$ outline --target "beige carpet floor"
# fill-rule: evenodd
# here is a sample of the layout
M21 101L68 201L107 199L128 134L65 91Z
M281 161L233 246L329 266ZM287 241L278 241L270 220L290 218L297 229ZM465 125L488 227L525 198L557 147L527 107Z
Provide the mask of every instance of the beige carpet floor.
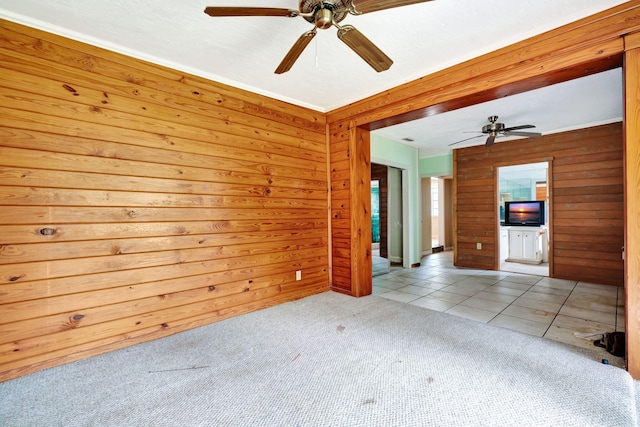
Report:
M437 426L638 426L637 397L638 385L625 370L601 363L594 354L582 349L374 296L355 298L328 292L161 339L0 383L0 425L9 426Z

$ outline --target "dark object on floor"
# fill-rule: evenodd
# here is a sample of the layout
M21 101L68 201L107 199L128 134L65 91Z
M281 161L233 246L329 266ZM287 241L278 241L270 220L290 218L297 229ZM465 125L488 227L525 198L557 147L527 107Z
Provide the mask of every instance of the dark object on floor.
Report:
M442 246L437 246L432 248L432 253L436 253L443 252L444 250L444 246L440 245Z
M614 355L614 356L623 357L625 356L625 332L612 332L610 333L604 333L602 340L594 340L594 345L604 348L610 353Z

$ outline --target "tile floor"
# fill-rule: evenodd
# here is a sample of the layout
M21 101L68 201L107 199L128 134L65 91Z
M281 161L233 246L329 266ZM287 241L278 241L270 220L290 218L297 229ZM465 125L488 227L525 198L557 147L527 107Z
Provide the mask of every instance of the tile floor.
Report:
M373 293L382 297L466 318L581 347L593 349L593 337L582 337L586 335L624 330L624 289L613 286L556 279L530 274L468 269L453 266L453 253L449 251L429 255L423 259L420 267L411 269L392 269L390 273L373 277ZM613 356L600 349L609 359Z

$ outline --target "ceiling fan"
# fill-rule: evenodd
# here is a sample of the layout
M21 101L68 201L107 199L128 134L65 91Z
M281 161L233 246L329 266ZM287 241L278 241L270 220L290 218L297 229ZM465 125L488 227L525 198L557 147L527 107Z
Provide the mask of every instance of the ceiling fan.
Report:
M391 59L352 25L338 25L348 14L359 15L397 7L426 2L430 0L300 0L298 10L281 8L247 7L206 7L204 12L213 17L251 16L296 17L300 16L314 25L313 29L302 34L286 55L275 71L276 75L288 72L309 43L315 37L317 29L327 29L334 25L338 30L337 36L341 40L373 68L378 72L387 70L393 63Z
M542 133L521 131L521 129L527 129L536 127L530 124L511 127L508 128L502 123L497 122L499 116L490 116L488 119L490 123L482 127L481 131L483 135L479 135L461 140L448 145L451 146L466 141L483 136L485 134L489 135L485 143L485 147L490 147L495 141L496 137L506 136L524 136L530 138L540 137Z

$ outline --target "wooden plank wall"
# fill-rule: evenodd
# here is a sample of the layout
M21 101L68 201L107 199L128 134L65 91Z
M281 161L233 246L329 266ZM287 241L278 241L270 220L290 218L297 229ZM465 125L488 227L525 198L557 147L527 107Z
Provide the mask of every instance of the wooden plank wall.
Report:
M0 380L167 335L329 289L327 147L325 115L1 20L0 25ZM295 281L296 270L302 271L302 281Z
M488 150L483 146L454 150L456 197L455 202L456 218L455 264L459 266L492 269L496 267L497 211L496 173L499 166L547 161L551 162L550 202L552 265L551 277L622 286L624 281L624 264L620 253L624 240L623 142L621 122L597 127L545 136L534 140L520 140L497 143ZM475 249L478 242L482 243L482 250Z
M349 136L348 127L337 126L330 128L329 132L333 136L330 147L330 160L331 170L330 174L331 198L332 271L332 289L345 293L351 292L351 211L351 192L349 150Z
M625 145L625 204L626 208L625 223L625 261L626 267L625 296L627 368L634 379L640 379L640 125L640 60L640 32L625 36L625 52L624 77L625 99Z
M332 123L329 127L329 136L331 194L332 225L331 229L332 251L332 290L354 296L362 296L371 294L372 287L371 226L371 207L370 186L371 174L370 151L370 136L368 131L357 127L350 121Z

